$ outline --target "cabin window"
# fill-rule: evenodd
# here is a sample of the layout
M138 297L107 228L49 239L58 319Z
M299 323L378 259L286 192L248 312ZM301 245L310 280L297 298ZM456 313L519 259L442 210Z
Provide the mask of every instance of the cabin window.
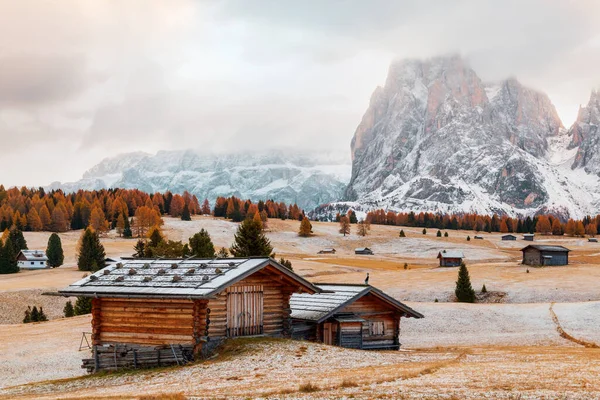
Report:
M258 335L263 333L263 285L245 285L241 286L231 287L227 289L227 336L232 337Z
M384 322L382 321L370 321L369 323L369 327L370 335L373 336L383 336L385 333L384 326Z
M32 265L34 265L36 263L32 261L32 262L29 263Z

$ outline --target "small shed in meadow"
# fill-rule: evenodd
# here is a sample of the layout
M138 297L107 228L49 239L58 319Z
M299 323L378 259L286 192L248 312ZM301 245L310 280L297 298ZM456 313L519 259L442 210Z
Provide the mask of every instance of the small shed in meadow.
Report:
M318 254L334 254L336 253L336 249L332 248L326 248L319 251Z
M474 239L483 240L483 237L479 235L476 235L475 234Z
M374 254L372 250L370 248L366 247L362 248L356 248L355 250L355 254L369 255L373 255Z
M534 241L534 239L535 235L533 234L524 234L523 236L523 240L530 241Z
M464 256L462 251L452 250L443 250L439 252L437 257L439 261L441 267L453 267L460 266L463 260Z
M501 237L502 241L514 241L518 238L515 235L511 234L506 234Z
M588 242L597 243L598 241L598 239L596 238L588 238Z
M92 297L92 332L93 358L84 360L84 365L89 371L175 364L203 355L207 355L226 338L259 335L282 337L291 337L290 298L293 293L315 293L321 290L271 258L227 258L223 259L123 259L59 291L64 296Z
M522 264L537 266L557 266L568 265L568 255L570 250L562 246L548 245L529 245L522 249L523 257Z
M399 338L401 317L423 318L423 315L419 313L376 288L369 285L339 284L315 284L322 292L315 294L293 294L290 302L293 331L292 338L317 341L327 344L350 348L365 349L398 349L400 345Z
M40 250L21 250L17 256L17 262L18 266L22 269L45 269L49 267L47 263L48 259L44 251Z

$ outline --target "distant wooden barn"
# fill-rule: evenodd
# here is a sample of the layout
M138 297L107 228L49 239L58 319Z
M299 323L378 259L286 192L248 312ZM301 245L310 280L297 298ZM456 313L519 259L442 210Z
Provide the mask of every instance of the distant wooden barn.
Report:
M18 266L22 269L44 269L48 268L48 259L44 251L40 250L21 250L17 256L17 262Z
M504 241L514 241L518 238L514 235L510 234L505 234L507 235L504 235L500 238Z
M322 293L312 294L293 294L290 302L293 331L292 336L297 339L311 340L349 348L382 350L383 349L398 349L400 346L399 337L401 317L424 318L421 314L377 289L368 285L330 284L316 284Z
M535 235L533 234L524 234L523 236L523 240L530 241L534 241L534 239Z
M482 236L476 235L475 234L474 239L483 240L484 238Z
M326 248L319 251L318 254L334 254L336 253L336 249L332 248Z
M597 243L598 243L598 239L596 238L588 238L588 242Z
M109 266L58 292L66 296L83 296L92 298L92 324L93 358L84 360L84 365L89 371L175 364L208 354L226 338L259 335L282 337L291 337L290 300L292 293L315 293L321 290L270 258L230 258L226 259L124 259L120 262Z
M557 266L568 265L568 255L570 250L562 246L534 245L529 245L522 249L523 257L522 264L537 266Z
M366 247L362 248L356 248L355 250L355 254L368 255L372 255L374 254L372 250L370 248Z
M443 250L438 253L439 265L442 267L453 267L460 266L463 261L464 256L461 251L453 250Z

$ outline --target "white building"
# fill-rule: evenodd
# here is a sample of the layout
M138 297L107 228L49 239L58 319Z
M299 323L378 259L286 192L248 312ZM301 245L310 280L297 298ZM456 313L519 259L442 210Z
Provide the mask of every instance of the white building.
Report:
M44 251L38 250L21 250L17 257L18 265L21 269L44 269L49 267L47 263L48 259Z

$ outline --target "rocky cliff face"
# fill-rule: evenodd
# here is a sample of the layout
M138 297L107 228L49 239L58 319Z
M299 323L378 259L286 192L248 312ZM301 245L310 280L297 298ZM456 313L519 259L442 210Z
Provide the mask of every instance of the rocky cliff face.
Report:
M587 106L580 108L576 122L571 127L568 132L571 137L571 141L569 147L578 149L572 166L573 169L582 168L588 173L600 175L600 90L593 90Z
M352 143L352 177L345 193L346 200L374 207L389 207L402 210L424 210L456 212L473 211L484 213L530 214L540 209L553 207L566 214L578 214L581 207L587 208L588 199L582 202L577 193L581 188L565 177L558 166L548 161L551 141L561 136L564 129L553 105L547 96L523 86L513 78L493 85L482 82L474 71L459 57L444 57L425 61L408 60L394 63L391 67L384 87L377 88L372 96L370 105L356 131Z
M245 154L206 155L189 151L162 151L154 155L143 153L129 153L106 159L86 172L83 179L72 183L53 183L47 188L71 191L82 189L99 189L112 187L129 188L136 188L150 193L169 190L176 193L181 193L186 190L202 199L207 198L212 202L218 196L235 196L256 200L273 199L290 203L297 203L300 207L309 210L318 205L340 199L349 180L350 168L349 162L346 158L327 154L272 151L264 154L249 153Z

